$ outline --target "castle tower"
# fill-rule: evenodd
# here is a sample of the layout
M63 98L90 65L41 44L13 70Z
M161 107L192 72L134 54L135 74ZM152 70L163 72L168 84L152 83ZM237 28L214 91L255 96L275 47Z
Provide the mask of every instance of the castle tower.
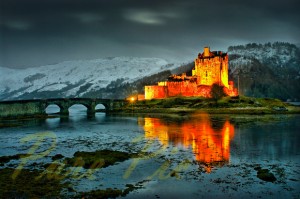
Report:
M204 47L204 52L203 56L205 57L209 57L210 55L210 48L208 47Z
M198 81L198 85L206 85L210 86L215 83L226 87L227 88L229 87L228 82L228 57L227 53L223 53L222 51L215 51L211 52L209 47L204 47L204 50L203 54L199 53L198 57L195 60L195 66L193 70L192 71L192 75L196 77Z

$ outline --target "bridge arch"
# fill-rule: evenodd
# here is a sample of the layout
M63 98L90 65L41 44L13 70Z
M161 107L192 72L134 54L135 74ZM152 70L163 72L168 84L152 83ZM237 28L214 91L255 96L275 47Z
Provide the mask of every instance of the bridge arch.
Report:
M59 105L55 104L47 104L45 108L45 113L47 114L51 114L60 113L61 109L61 107Z
M49 101L51 102L47 102L45 105L45 113L46 111L46 110L49 106L54 105L58 106L60 109L59 113L62 114L66 114L70 113L68 111L69 106L68 108L67 104L64 103L59 101Z
M69 115L72 114L80 114L78 113L83 114L81 113L85 114L89 114L86 112L88 112L88 108L89 108L86 104L78 103L73 103L75 104L70 104L70 105L68 109Z
M104 103L98 102L100 103L95 103L95 109L96 113L97 111L102 112L109 110L109 106L105 103Z
M93 116L95 113L96 101L93 99L77 98L72 98L74 99L70 99L69 104L70 107L75 104L80 104L86 107L87 109L87 115L89 116Z
M72 103L70 103L68 108L70 108L75 105L81 105L87 108L87 110L90 106L90 105L86 103L74 102Z

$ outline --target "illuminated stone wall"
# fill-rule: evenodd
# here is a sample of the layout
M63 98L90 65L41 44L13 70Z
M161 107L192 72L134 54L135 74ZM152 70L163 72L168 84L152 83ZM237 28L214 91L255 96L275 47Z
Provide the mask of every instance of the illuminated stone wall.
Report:
M188 81L182 81L180 82L167 82L167 91L168 91L167 95L168 97L181 96L193 96L197 95L197 85L196 83L192 83Z
M145 99L149 100L150 99L161 99L169 97L174 97L179 96L188 97L195 96L210 97L211 86L199 85L196 84L198 83L186 81L181 81L183 82L167 82L166 86L161 86L157 85L153 86L145 86Z
M228 88L225 87L224 89L225 93L229 96L237 96L238 95L238 91L235 87L234 89L234 82L233 81L229 81L228 86Z
M167 97L167 93L166 91L167 87L165 86L161 86L156 85L152 86L145 86L145 99L162 99Z

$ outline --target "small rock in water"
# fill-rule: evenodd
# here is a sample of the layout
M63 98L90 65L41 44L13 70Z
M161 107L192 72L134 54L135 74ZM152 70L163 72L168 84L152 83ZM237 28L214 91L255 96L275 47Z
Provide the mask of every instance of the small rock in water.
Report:
M262 180L269 182L273 182L276 181L276 177L267 169L258 169L257 172L257 177Z
M61 154L57 154L53 156L52 159L52 160L56 160L64 158L65 157Z
M281 107L276 106L272 107L273 110L278 111L286 111L288 110L284 107Z
M173 170L170 174L171 177L174 177L179 178L180 177L177 172Z

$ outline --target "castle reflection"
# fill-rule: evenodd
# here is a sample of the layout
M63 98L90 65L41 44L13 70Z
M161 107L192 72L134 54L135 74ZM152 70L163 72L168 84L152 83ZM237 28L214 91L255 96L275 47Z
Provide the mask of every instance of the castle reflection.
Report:
M170 121L157 118L141 118L138 123L143 126L145 133L145 137L148 139L158 139L163 145L167 145L171 144L177 146L181 146L185 148L191 147L197 162L203 165L208 174L211 170L212 166L222 166L229 162L230 154L230 141L234 135L234 126L227 120L223 121L211 119L208 114L202 114L189 120L181 121Z

